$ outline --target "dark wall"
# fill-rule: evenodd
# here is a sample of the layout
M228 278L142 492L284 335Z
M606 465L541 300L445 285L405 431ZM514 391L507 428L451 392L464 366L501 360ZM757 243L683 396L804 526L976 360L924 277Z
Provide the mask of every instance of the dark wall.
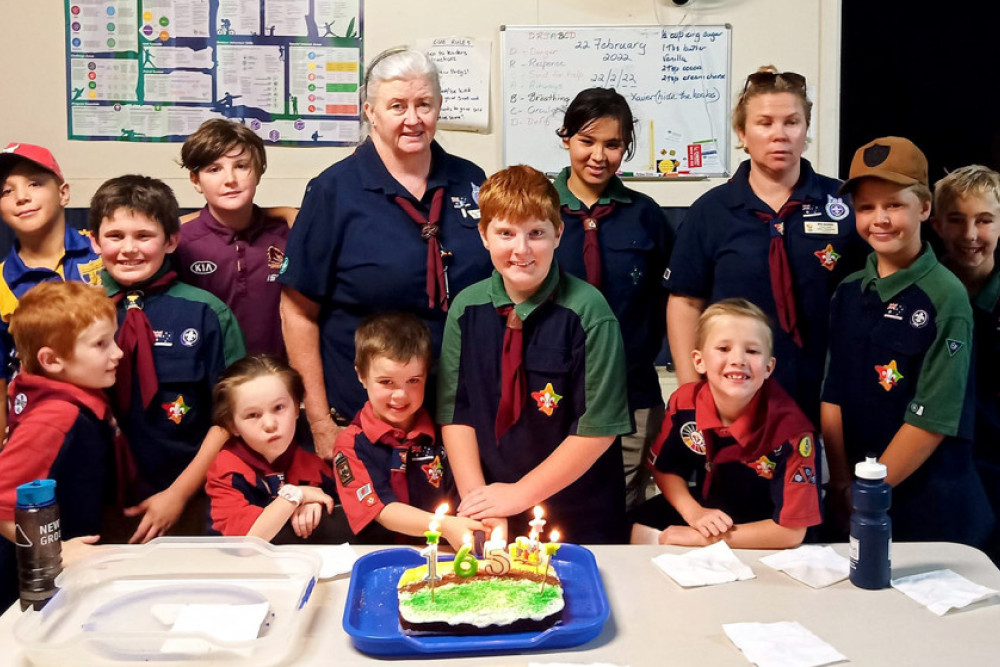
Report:
M842 49L840 178L846 178L854 150L878 136L899 135L912 139L928 156L932 184L953 169L976 162L1000 170L1000 110L997 105L1000 80L1000 2L931 2L927 0L843 0Z

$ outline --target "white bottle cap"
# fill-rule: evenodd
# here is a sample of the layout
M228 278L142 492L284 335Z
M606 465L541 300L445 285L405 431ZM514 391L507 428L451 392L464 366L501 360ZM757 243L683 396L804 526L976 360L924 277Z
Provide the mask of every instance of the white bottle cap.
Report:
M855 467L855 474L858 478L870 480L877 480L884 479L887 475L887 469L885 465L881 463L874 457L867 457L864 461L857 463Z

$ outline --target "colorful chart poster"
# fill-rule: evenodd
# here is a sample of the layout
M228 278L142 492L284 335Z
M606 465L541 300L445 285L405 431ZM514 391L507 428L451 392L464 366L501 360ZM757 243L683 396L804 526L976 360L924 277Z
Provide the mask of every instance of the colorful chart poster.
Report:
M363 0L66 0L68 138L75 140L181 142L207 118L224 117L244 122L268 143L280 145L351 145L358 141L360 112L358 91L361 77Z

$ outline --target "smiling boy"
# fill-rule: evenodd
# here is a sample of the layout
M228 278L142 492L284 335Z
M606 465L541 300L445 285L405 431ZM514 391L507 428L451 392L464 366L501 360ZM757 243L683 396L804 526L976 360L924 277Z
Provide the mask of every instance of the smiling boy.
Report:
M972 342L972 312L963 286L937 259L920 237L920 225L931 213L926 157L911 141L897 137L879 138L858 149L851 164L850 177L841 190L853 195L858 233L874 248L864 269L844 279L831 302L831 338L821 410L822 429L830 463L832 508L846 521L847 496L854 464L873 454L888 468L887 482L893 486L893 540L955 541L978 546L988 536L994 517L972 463L973 400L968 381Z
M633 431L628 409L623 346L617 320L598 290L585 282L562 272L553 258L563 230L557 191L542 173L521 164L493 174L480 189L480 232L495 269L492 277L471 286L458 295L448 315L441 355L437 416L461 498L459 514L480 520L511 520L511 537L526 529L525 510L544 502L550 523L575 543L612 543L625 541L623 472L619 435Z

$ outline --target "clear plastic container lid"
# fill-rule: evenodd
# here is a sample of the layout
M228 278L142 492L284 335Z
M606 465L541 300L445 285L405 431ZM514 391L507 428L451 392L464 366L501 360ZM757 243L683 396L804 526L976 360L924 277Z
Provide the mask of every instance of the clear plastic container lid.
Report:
M34 664L67 665L98 660L121 664L169 662L173 665L213 662L250 662L256 666L280 663L296 648L314 608L307 604L322 564L319 555L290 547L275 547L257 538L160 538L140 547L108 547L68 567L56 580L60 590L41 611L26 610L14 625L13 634Z
M886 466L878 461L876 457L869 456L863 461L857 463L855 467L855 476L861 479L872 480L886 479L887 474L887 470Z

